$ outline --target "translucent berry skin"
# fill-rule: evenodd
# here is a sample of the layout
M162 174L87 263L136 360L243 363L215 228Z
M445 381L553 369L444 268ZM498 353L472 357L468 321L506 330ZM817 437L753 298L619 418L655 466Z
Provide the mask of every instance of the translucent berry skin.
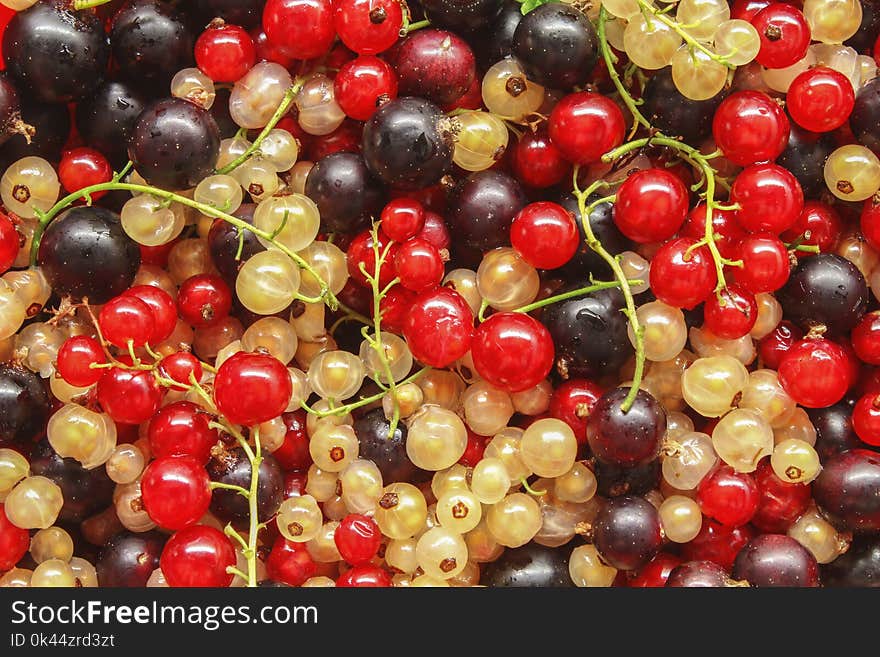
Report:
M589 415L586 432L588 442L595 457L604 462L623 467L634 467L647 464L657 458L661 441L666 429L666 415L660 403L649 393L639 390L628 412L621 411L621 405L629 393L629 387L617 387L602 396L592 408Z
M444 262L438 249L432 244L420 238L413 238L399 245L394 257L395 268L401 284L406 288L415 292L420 292L432 289L441 283L444 273Z
M196 40L194 53L197 66L203 73L216 82L235 82L251 69L256 62L256 48L250 34L240 26L228 24L217 26L210 26Z
M677 238L666 243L657 252L651 262L650 279L651 288L658 299L677 308L692 309L710 295L716 286L717 278L711 256L706 246L693 247L699 242L691 238Z
M723 152L725 157L735 164L742 166L775 160L784 150L789 136L789 122L783 111L776 102L764 93L755 91L741 91L733 94L722 102L715 113L712 130L716 144Z
M471 347L471 353L476 371L487 381L493 385L509 392L518 392L535 386L549 374L554 362L554 347L550 333L540 322L523 313L505 312L492 315L475 330Z
M864 449L853 449L833 456L826 461L822 470L812 485L814 498L820 507L838 529L860 532L876 532L880 526L880 454Z
M512 169L518 180L528 187L542 189L558 184L569 174L570 166L557 147L553 144L548 135L546 129L539 128L536 132L526 132L517 142L511 151Z
M852 331L851 338L853 349L860 360L871 365L880 365L880 313L875 311L865 315Z
M89 186L110 181L113 175L113 169L105 156L97 150L91 148L79 147L68 151L64 153L58 168L58 177L63 187L67 192L72 193ZM92 192L92 199L97 200L106 195L106 191Z
M540 201L526 206L514 218L511 228L511 245L532 266L539 269L553 269L563 266L574 256L580 244L580 237L574 218L561 206L555 203Z
M328 52L336 35L333 17L332 4L330 0L268 0L263 11L262 25L268 39L275 45L283 48L293 59L312 59Z
M122 294L123 297L132 296L143 302L150 308L154 322L154 330L148 341L152 345L158 345L169 337L176 327L177 321L177 308L173 299L163 289L150 285L138 285L129 289Z
M783 320L771 333L760 341L758 348L760 357L765 366L771 369L778 369L784 354L800 341L803 335L801 330L789 321Z
M631 573L631 577L627 581L627 586L631 588L657 588L665 586L671 574L681 563L681 559L674 555L662 552L653 557L653 559L640 569Z
M269 355L239 352L223 362L217 373L214 383L214 397L219 410L230 422L250 426L262 423L279 416L288 405L292 392L292 384L287 369L280 361Z
M602 394L601 386L586 379L569 379L556 387L551 398L549 411L551 416L566 422L573 431L579 444L585 444L587 440L586 434L587 426L591 411Z
M853 427L856 433L863 442L873 446L880 446L880 404L878 404L878 396L873 393L868 393L861 397L853 409L852 420Z
M183 385L179 389L187 388L191 383L191 375L197 382L201 381L203 374L203 369L201 364L197 358L190 353L185 351L179 351L164 357L159 364L159 370L162 375L175 381Z
M737 555L732 571L732 579L748 581L751 586L762 587L818 587L820 583L818 563L811 553L797 541L789 536L778 534L764 534L753 539Z
M106 357L100 343L94 338L87 336L75 336L65 341L58 353L56 364L57 371L65 381L71 385L82 387L90 386L98 381L104 373L104 369L90 368L91 363L106 363Z
M0 503L0 570L5 571L12 569L24 556L28 551L30 543L30 535L28 530L19 528L11 523L7 517L4 506Z
M730 201L741 206L736 212L737 222L749 232L769 232L778 235L794 226L803 210L804 200L802 189L796 178L789 171L775 164L760 164L747 167L738 175L731 189Z
M855 104L855 96L852 85L842 73L828 67L820 66L803 72L794 79L786 96L786 105L793 120L802 127L813 132L827 132L835 129L847 122Z
M778 371L780 383L785 390L799 405L809 408L822 408L836 403L842 399L850 383L850 374L846 354L840 346L826 339L805 339L796 344L783 355Z
M800 244L818 246L821 253L831 252L842 234L842 221L839 215L832 206L818 201L805 201L803 210L794 225L780 237L785 241L790 243L800 239ZM795 251L794 255L798 258L810 257L811 253L799 251Z
M374 588L389 587L393 585L390 577L386 571L376 566L366 565L360 565L352 568L341 575L336 581L336 587L363 587Z
M334 90L336 101L347 116L359 121L367 121L381 105L397 97L398 83L395 72L389 64L375 56L365 55L345 63L334 78Z
M150 307L138 298L129 296L121 296L113 299L103 306L99 315L99 323L104 337L110 344L123 349L127 348L127 344L131 342L134 347L140 347L147 343L155 331L155 322Z
M721 210L717 208L713 208L712 224L718 249L722 256L729 259L738 259L738 245L741 239L746 236L746 232L741 225L737 222L735 212L731 210ZM706 204L700 203L689 212L687 217L679 232L679 236L692 238L699 240L705 236L706 212Z
M289 541L280 535L273 545L266 562L267 574L270 579L291 586L301 586L306 580L315 575L317 566L306 548L305 544Z
M774 2L756 13L750 20L760 36L760 47L756 59L761 65L772 69L785 68L794 64L803 58L810 43L811 31L801 10L785 3Z
M382 541L382 534L375 522L372 518L359 514L349 514L341 521L334 534L334 541L341 555L346 562L354 566L368 563L377 553Z
M774 533L784 533L793 522L805 512L811 502L811 490L809 485L788 483L780 479L774 472L769 459L763 459L759 464L754 476L759 492L759 499L757 511L751 520L752 524L763 532Z
M20 236L16 230L15 225L9 217L0 212L0 274L5 273L12 265L17 257L20 246Z
M753 294L773 292L783 287L788 279L790 267L788 255L785 245L777 236L770 233L753 233L740 240L738 257L743 261L743 267L736 268L734 272L737 283Z
M865 200L860 218L860 223L861 231L867 242L875 249L880 248L880 200L877 200L873 197Z
M393 62L398 76L401 94L407 96L416 96L424 98L443 106L455 103L468 91L476 77L475 57L468 43L454 33L436 29L426 29L411 33L394 51Z
M466 354L470 348L474 331L473 324L473 315L466 301L456 291L442 287L415 298L403 328L403 332L414 358L425 365L441 368L446 367Z
M125 424L139 424L150 419L159 407L164 392L156 382L151 372L147 371L127 370L115 367L105 371L97 383L97 399L103 409L115 422Z
M339 36L346 47L361 55L372 55L385 51L397 42L403 21L403 11L400 3L396 0L339 0L334 6L334 25Z
M682 556L689 560L707 560L717 564L726 570L730 570L738 552L755 535L755 531L749 524L738 527L727 526L705 517L700 533L690 542L682 545Z
M141 483L144 507L152 520L165 529L178 530L193 524L199 520L208 510L211 498L208 475L203 465L195 458L189 456L160 457L151 462L144 472Z
M382 323L383 329L394 333L401 334L407 318L409 314L409 309L417 298L417 294L400 286L394 286L380 302L380 311L382 314Z
M188 456L203 464L208 462L212 447L217 444L218 436L217 431L209 427L210 416L202 409L193 403L185 401L178 401L163 407L153 417L150 421L147 434L153 456L157 458L165 457Z
M721 338L734 340L748 334L754 326L757 318L758 310L754 295L738 285L732 284L719 292L719 295L711 295L706 301L704 308L704 325L715 335Z
M688 212L688 191L679 177L666 170L652 168L634 173L628 177L618 190L617 199L614 205L614 221L622 233L628 238L638 243L650 243L664 241L673 236L683 224Z
M229 539L220 531L212 527L203 525L193 525L177 532L166 543L160 558L160 567L170 587L227 587L232 583L233 575L226 572L228 568L235 565L236 561L234 549Z
M552 142L566 160L574 164L583 165L599 161L602 155L623 143L626 129L623 113L613 101L600 94L589 92L576 92L563 97L554 107L549 118L549 135Z
M722 465L705 477L698 487L697 500L704 515L714 519L725 525L736 527L746 524L756 513L760 497L758 488L753 477L746 473L737 473L730 466Z
M378 272L379 284L381 288L388 286L397 275L396 269L394 265L395 257L399 244L393 243L388 249L387 254L377 272L376 255L371 231L362 231L351 242L346 253L347 266L349 274L353 280L365 287L371 286L361 269L361 265L370 276L375 276ZM377 247L380 254L384 252L390 241L380 229L377 234Z
M199 274L184 281L179 290L177 302L178 311L182 319L195 328L206 328L215 325L227 317L232 307L232 295L230 289L222 278L216 275L208 274Z

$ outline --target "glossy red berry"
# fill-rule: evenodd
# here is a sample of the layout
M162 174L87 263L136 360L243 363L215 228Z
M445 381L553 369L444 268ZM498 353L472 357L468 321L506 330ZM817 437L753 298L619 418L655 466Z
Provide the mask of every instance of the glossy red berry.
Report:
M722 257L733 260L738 259L738 249L740 241L747 233L736 219L736 213L732 210L724 210L713 207L712 222L713 232L716 238L716 245ZM704 238L706 231L706 207L705 203L700 203L689 212L679 232L679 237L688 237L700 240Z
M449 249L451 242L451 236L444 220L443 217L435 212L427 211L425 214L424 223L417 236L431 243L439 249Z
M213 527L202 525L193 525L176 532L166 543L160 558L160 567L169 587L228 587L232 582L234 575L227 573L227 568L234 566L236 562L235 551L229 539L220 531Z
M677 238L666 243L657 252L651 262L650 277L651 288L657 298L667 304L680 308L691 309L707 298L715 288L717 279L711 255L706 245L697 247L698 241L691 238Z
M729 466L723 464L705 477L698 486L697 499L703 514L720 522L725 525L737 527L746 524L755 514L759 501L759 491L753 477L747 473L738 473Z
M575 220L569 212L557 203L539 201L525 206L514 218L511 227L511 246L530 264L537 269L555 269L564 265L572 258L579 248L581 240Z
M152 312L154 323L154 331L148 342L152 345L158 345L168 338L173 332L177 323L177 307L174 301L167 292L158 287L150 285L139 285L131 288L123 293L121 297L135 297L146 304Z
M794 225L780 237L785 241L805 245L819 246L820 252L824 253L832 251L842 233L842 224L840 216L832 206L819 201L805 201L803 209ZM795 250L794 255L799 258L811 256L811 253Z
M173 248L180 239L174 239L164 244L156 246L147 246L140 244L138 245L141 257L141 264L152 265L164 268L167 264L170 253Z
M511 163L513 172L519 181L528 187L543 189L560 183L568 176L571 168L569 163L550 139L544 127L534 132L528 131L517 141L511 152Z
M721 103L715 113L712 130L715 142L726 158L735 164L742 166L775 160L786 147L790 129L788 120L784 112L776 102L764 93L755 91L740 91L731 95Z
M28 530L17 527L10 522L5 512L4 504L0 504L0 571L7 571L15 567L28 551L30 543L30 535Z
M469 44L453 32L434 28L416 31L406 37L393 52L393 63L398 76L400 95L413 96L429 100L441 106L448 106L457 103L471 88L476 77L475 56Z
M602 155L623 143L626 129L623 113L614 101L600 94L591 92L576 92L563 97L553 108L548 123L549 137L565 159L574 164L582 165L599 161Z
M444 262L440 252L434 245L420 238L413 238L399 245L394 257L394 264L401 286L418 293L423 291L430 290L439 285L444 275Z
M390 577L386 571L379 567L368 565L360 565L352 568L341 575L336 581L336 587L389 587L393 585Z
M372 55L385 51L397 42L403 22L403 10L399 0L336 0L334 12L334 24L340 38L346 47L361 55Z
M770 233L755 233L747 236L740 242L739 251L739 257L743 262L743 266L734 269L736 281L749 291L756 294L776 291L784 285L788 279L790 268L788 253L784 244L777 236Z
M688 191L679 177L666 170L655 168L651 168L631 174L619 188L614 206L614 222L625 236L638 243L650 243L664 241L673 236L683 224L688 212Z
M678 557L669 553L661 552L654 557L644 566L637 570L628 573L627 586L633 588L657 588L665 586L667 580L672 570L682 563L682 560Z
M824 65L801 72L793 81L786 96L786 106L793 121L805 129L814 132L827 132L835 129L847 122L854 106L855 98L852 83L841 73Z
M59 375L70 385L81 387L86 387L92 385L98 381L104 373L104 369L90 367L94 364L106 363L106 356L99 341L89 336L75 336L67 339L58 351L56 369Z
M396 242L403 242L418 235L424 226L425 218L425 211L423 205L417 200L405 197L401 197L388 202L381 212L380 218L383 232L392 240Z
M801 10L789 4L781 2L774 2L756 13L750 20L760 37L760 48L755 60L763 66L772 69L785 68L803 59L807 51L811 38L811 31Z
M255 47L256 56L256 60L261 62L266 61L280 64L283 67L289 69L293 66L295 60L284 47L276 45L270 41L263 30L259 28L255 28L250 31L250 35Z
M112 179L113 173L112 167L105 156L95 149L83 147L79 147L65 152L59 164L58 171L59 180L67 193L73 193L90 186L108 182ZM107 191L98 191L91 194L93 200L97 200L106 195Z
M316 574L317 566L303 543L292 542L279 535L273 545L266 563L267 575L271 580L292 586L300 586L308 579Z
M792 227L797 221L803 209L804 199L801 187L794 175L784 168L774 164L757 164L745 168L736 178L731 189L730 200L741 207L736 212L737 221L748 232L770 232L778 235Z
M778 369L784 354L803 338L803 333L796 325L784 319L773 331L759 342L758 351L764 366L774 370Z
M153 456L157 458L165 457L188 456L203 464L207 463L210 457L212 448L216 445L218 438L217 431L209 427L210 415L195 404L185 401L178 401L161 408L149 422L147 434Z
M194 53L196 64L201 71L215 82L232 83L244 76L255 64L257 55L254 43L247 31L238 25L220 24L209 26L196 40Z
M493 315L479 325L474 333L471 350L474 365L480 376L494 386L510 392L518 392L535 386L549 374L554 362L554 347L550 332L538 321L525 313L501 312Z
M330 50L336 35L331 0L268 0L263 11L262 22L263 28L270 42L279 47L295 59L312 59L324 54Z
M466 427L467 431L467 443L464 454L457 462L470 468L475 467L483 457L487 441L487 437L478 435Z
M875 311L865 315L859 322L853 330L851 336L852 346L859 359L868 364L873 365L880 365L880 312Z
M361 264L369 276L376 276L376 258L373 237L370 231L363 231L353 239L346 253L348 271L353 280L366 287L370 285L367 278L361 270ZM398 243L392 243L378 272L380 289L386 286L398 275L394 266L394 255L399 247ZM378 233L377 247L380 255L385 251L390 241L381 229Z
M350 514L345 516L337 527L334 534L334 541L340 554L345 561L352 565L359 565L369 562L377 553L382 541L382 533L372 518L359 514Z
M867 393L861 397L854 407L852 414L852 426L859 438L863 442L873 446L880 446L880 398L877 394L871 393Z
M163 396L163 391L159 386L151 372L140 370L129 370L115 367L104 371L97 383L97 398L102 408L115 422L125 424L140 424L150 419L159 407Z
M860 225L862 234L867 242L876 250L880 250L880 199L872 197L867 199L864 203L860 217Z
M551 416L566 422L573 431L579 444L585 444L587 440L586 432L589 415L593 407L602 395L603 391L599 385L586 379L572 379L562 382L552 393L549 410Z
M102 307L99 316L99 324L105 340L116 347L126 349L129 343L134 347L140 347L147 343L153 335L155 328L155 322L152 311L148 305L136 297L123 295L112 299Z
M0 211L0 274L5 273L13 264L16 259L21 246L21 237L11 219Z
M716 295L711 295L706 301L704 308L704 325L713 334L721 338L734 340L747 335L752 329L756 321L758 312L755 296L737 284L732 284L723 289Z
M750 522L762 531L770 533L785 533L791 524L806 511L812 498L810 486L805 484L794 484L783 481L774 472L769 459L763 459L758 465L754 476L760 496L757 510Z
M189 352L185 351L179 351L166 356L159 362L159 371L162 376L182 384L179 389L187 389L191 384L191 378L200 383L203 375L203 369L199 360Z
M292 395L292 383L286 367L274 357L264 354L239 352L224 361L218 370L214 382L214 397L219 411L232 423L250 426L262 423L279 416L286 408Z
M384 104L397 97L398 85L396 74L389 64L375 56L365 55L352 60L343 65L334 79L335 99L347 116L359 121L366 121Z
M141 482L142 497L145 510L154 522L165 529L178 530L195 523L207 512L211 501L210 480L202 462L191 456L158 457L148 465L143 474Z
M465 300L453 289L441 287L419 295L411 306L403 328L403 334L415 359L428 366L440 368L446 367L466 354L470 348L474 331L473 324L473 313Z
M307 413L303 410L298 410L281 415L287 430L282 445L271 454L285 470L302 471L306 470L312 465L312 459L309 450L309 439L307 431Z
M842 399L850 384L850 370L847 354L841 346L829 340L821 338L817 339L807 338L796 344L783 355L778 371L780 383L787 393L800 405L809 408L823 408L836 403Z
M201 274L191 277L183 282L178 293L177 304L180 317L186 322L196 328L205 328L213 326L223 320L230 312L232 305L232 296L229 287L221 277L213 274Z
M749 21L760 11L776 0L736 0L731 7L731 18L734 19Z
M394 286L380 301L380 311L382 314L382 329L398 334L402 333L406 321L411 307L417 297L416 293L401 286Z
M681 549L683 558L690 561L698 561L707 560L717 564L726 570L730 570L738 553L756 533L748 524L738 527L727 526L710 519L705 518L700 533L690 542L682 545Z

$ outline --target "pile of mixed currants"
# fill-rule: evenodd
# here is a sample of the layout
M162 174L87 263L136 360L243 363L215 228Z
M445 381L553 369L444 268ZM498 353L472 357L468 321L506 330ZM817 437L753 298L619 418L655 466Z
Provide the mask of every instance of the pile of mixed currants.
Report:
M860 586L880 583L880 23L880 4L870 0L570 0L0 0L0 199L0 586L346 586Z

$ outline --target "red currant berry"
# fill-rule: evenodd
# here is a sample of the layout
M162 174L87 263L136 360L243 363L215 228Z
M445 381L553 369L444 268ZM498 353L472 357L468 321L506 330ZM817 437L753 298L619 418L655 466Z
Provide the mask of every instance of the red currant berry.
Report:
M133 347L140 347L147 343L155 331L155 321L150 307L145 303L136 297L123 295L112 299L102 307L99 316L99 322L103 336L112 345L125 349L130 342Z
M217 432L209 426L210 416L202 409L193 403L185 401L178 401L161 408L152 418L149 423L147 434L153 456L157 458L183 456L191 457L201 464L207 463L210 457L212 448L216 445L218 438Z
M860 225L862 234L870 246L876 250L880 250L880 199L874 197L870 197L864 203L860 218Z
M306 470L312 465L312 459L309 450L309 439L307 431L307 415L304 409L282 414L286 429L285 437L280 447L273 452L273 456L285 470L302 471Z
M425 240L418 238L413 238L399 245L394 257L394 265L402 286L417 293L435 288L442 281L444 274L444 262L439 250L433 245Z
M162 245L154 246L147 246L140 244L138 245L141 257L141 265L151 265L163 268L167 266L169 256L172 249L177 243L180 240L176 238Z
M716 295L711 295L706 301L704 308L704 325L713 334L721 338L733 340L747 335L752 329L756 321L758 312L757 305L754 295L738 285L729 285Z
M311 59L321 56L330 50L336 35L331 0L268 0L263 11L262 22L263 28L270 42L277 47L283 48L285 52L295 59Z
M92 364L101 364L106 362L106 357L99 341L89 336L75 336L67 339L58 351L56 367L58 374L69 384L73 386L84 387L90 386L96 383L104 373L104 369L91 367Z
M215 325L227 317L232 307L232 296L229 287L220 276L209 274L201 274L191 277L184 281L179 290L177 301L178 310L181 318L186 322L196 328L207 328Z
M529 264L539 269L555 269L564 265L574 256L580 245L580 236L574 219L568 211L557 203L541 201L527 205L514 217L511 227L511 245Z
M5 512L4 504L0 504L0 571L7 571L15 567L28 551L30 544L30 536L28 530L17 527L10 522Z
M0 212L0 274L4 273L12 266L16 259L21 246L21 236L16 229L15 225L8 216Z
M371 232L367 230L360 233L352 241L346 254L348 270L352 279L366 287L371 286L361 269L361 264L369 276L376 276L376 258L373 238ZM378 234L377 246L380 255L386 251L386 246L391 245L378 272L379 288L385 287L398 275L394 266L394 255L399 247L398 243L392 243L386 235L380 230Z
M730 197L732 202L741 205L736 212L737 222L749 232L770 232L778 235L794 226L803 210L804 200L802 189L796 178L787 170L775 164L759 164L747 167L738 175L732 186Z
M805 56L811 40L811 31L801 10L789 4L781 2L774 2L756 13L750 20L759 34L760 46L756 59L762 66L773 69L786 68L801 60Z
M73 193L90 186L108 182L112 179L113 171L111 166L106 157L96 150L84 147L67 150L63 155L58 168L59 179L66 192ZM99 191L91 194L93 200L97 200L106 195L107 191Z
M380 301L380 310L382 314L382 328L393 333L401 334L411 307L417 297L416 293L401 286L394 286Z
M570 171L570 166L557 147L553 144L548 135L546 129L540 129L535 132L528 131L520 138L511 152L511 162L513 173L526 186L539 189L543 189L558 184L568 176Z
M375 522L369 517L359 514L348 514L337 527L334 534L334 541L340 554L345 561L353 566L367 563L377 554L382 541L382 534Z
M803 338L803 333L796 325L784 319L772 332L761 340L758 347L759 354L764 366L774 370L778 369L784 354Z
M336 587L389 587L393 585L390 577L386 571L376 566L366 565L360 565L352 568L344 573L336 581Z
M125 297L135 297L147 305L151 310L154 322L154 331L148 342L152 345L158 345L169 337L173 332L177 323L177 308L174 301L167 292L160 288L152 285L140 285L131 288L120 296Z
M783 481L774 472L769 459L763 459L759 463L754 476L758 489L760 497L757 510L750 522L762 531L770 533L785 533L791 524L806 511L812 499L810 487L804 484L794 484Z
M464 454L457 462L470 468L475 467L483 457L487 441L486 437L478 435L466 427L467 433L467 443Z
M755 515L759 501L759 491L753 477L747 473L738 473L729 466L721 465L703 479L698 486L697 499L703 514L726 525L734 527L744 525Z
M628 573L627 586L631 588L655 588L664 587L669 576L674 569L683 562L681 559L674 555L662 552L654 557L644 566L637 570Z
M343 112L351 118L360 121L366 121L385 103L397 97L398 85L396 74L389 64L375 56L364 55L350 61L343 65L334 79L335 98Z
M191 456L158 457L148 465L143 474L141 482L142 498L145 510L152 520L165 529L177 530L196 523L208 510L211 501L210 480L203 464Z
M836 403L842 399L850 384L850 371L847 354L841 346L827 339L815 339L807 338L796 344L783 355L778 369L779 381L785 391L800 405L809 408L823 408Z
M214 397L220 412L232 423L251 426L265 422L282 414L290 401L292 390L292 383L286 367L274 357L263 354L238 352L223 362L217 372L214 383Z
M317 566L306 548L305 544L287 540L283 536L279 536L273 545L266 563L267 575L271 580L296 587L300 586L307 580L316 574Z
M439 249L449 249L451 242L451 237L448 229L442 216L433 211L426 212L423 226L417 236L429 242Z
M854 106L855 96L852 85L847 77L835 70L824 66L819 66L800 73L791 84L786 96L786 106L792 119L804 129L814 132L827 132L836 129L847 122Z
M852 422L853 428L858 436L863 442L873 446L880 446L880 396L872 393L868 393L861 397L853 409L852 418Z
M123 424L140 424L149 420L158 409L164 394L150 371L130 370L115 367L105 371L97 383L97 399L103 409L115 422Z
M736 0L731 7L731 18L734 19L744 20L750 22L753 16L776 0Z
M713 207L712 223L713 231L716 238L716 245L722 257L732 260L738 258L738 249L740 241L747 233L737 221L734 210L723 210ZM700 203L689 212L687 217L679 232L679 237L688 237L700 240L705 236L706 216L706 204Z
M214 81L232 83L244 76L256 63L256 49L252 39L246 30L236 25L221 24L209 26L196 41L194 54L197 67L206 75Z
M875 311L865 315L859 322L853 330L851 336L852 346L859 359L868 364L873 365L880 365L880 311Z
M565 96L556 104L551 113L548 124L549 137L565 159L574 164L583 165L599 161L602 155L623 143L626 130L626 123L622 112L615 102L601 94L590 92L577 92Z
M739 91L724 99L717 109L713 121L713 135L716 143L726 158L735 164L742 166L775 160L785 149L788 139L790 129L788 120L784 112L776 102L764 93L755 91Z
M821 253L832 251L842 231L842 225L841 218L833 207L825 203L817 201L806 201L803 209L793 227L780 236L785 242L796 242L800 244L818 246ZM794 251L795 256L799 258L813 255L808 252Z
M176 532L165 545L160 558L160 567L169 587L227 587L232 583L233 575L226 570L236 564L235 551L229 539L220 531L212 527L203 525L193 525Z
M351 50L362 55L372 55L385 51L397 42L403 22L403 10L399 0L336 0L334 12L334 25L342 42Z
M296 61L285 48L276 45L270 42L263 29L256 28L251 30L250 35L255 48L256 60L260 62L265 61L276 63L290 70Z
M706 560L717 564L726 570L730 570L738 553L751 539L756 532L748 525L737 527L730 527L709 519L704 519L700 533L692 541L681 546L683 558L690 561L699 561Z
M382 230L392 241L403 242L418 235L425 223L425 210L420 202L410 198L402 197L390 201L383 209L380 216Z
M707 298L716 287L717 277L711 255L706 246L696 246L698 241L691 238L677 238L666 243L657 252L651 262L650 277L650 285L656 297L663 302L678 308L692 309Z
M187 389L191 383L191 378L200 383L203 375L203 369L200 361L190 353L186 351L178 351L163 358L159 364L159 371L163 376L181 384L180 389Z
M629 176L619 188L613 210L615 224L626 237L638 243L650 243L664 241L673 236L683 224L688 211L688 191L679 177L665 170L652 168L636 172Z
M572 429L579 444L585 444L587 440L586 432L589 415L593 407L603 393L602 388L588 379L570 379L561 383L553 392L550 403L549 412L551 416L567 423Z
M405 321L403 333L414 358L424 364L432 367L445 368L466 354L470 348L474 331L472 311L460 294L449 288L441 287L429 292L420 294L411 306L409 315Z
M518 392L535 386L548 375L554 364L554 347L550 332L538 321L525 313L501 312L493 315L476 328L471 346L471 353L476 371L489 383L508 392Z
M776 291L784 285L788 279L790 268L788 253L784 244L777 236L770 233L757 233L746 236L740 243L740 249L739 258L743 261L743 266L734 269L737 282L750 292L756 294Z

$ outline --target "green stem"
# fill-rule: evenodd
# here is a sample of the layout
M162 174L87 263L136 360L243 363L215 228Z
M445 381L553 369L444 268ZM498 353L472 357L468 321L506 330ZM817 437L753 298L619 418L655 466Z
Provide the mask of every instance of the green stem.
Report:
M355 402L333 408L327 411L318 411L310 407L303 401L300 406L309 413L319 418L334 416L341 416L359 408L366 406L382 399L387 392L383 391ZM432 369L426 366L402 380L396 385L401 386L415 381L426 373Z
M599 282L564 293L552 296L521 307L514 310L511 312L527 313L540 308L569 299L585 295L600 290L623 287L621 281L609 281L607 282ZM644 281L638 280L628 280L625 282L631 286L644 284Z
M111 2L111 0L74 0L73 6L75 10L82 10L97 7Z
M653 6L651 0L637 0L644 15L650 14L654 18L668 27L678 34L689 47L699 50L712 60L730 69L734 69L737 67L730 63L725 56L719 55L708 48L697 40L679 23L675 20L668 17L664 11Z
M532 488L528 483L524 476L521 480L521 484L524 489L530 494L534 496L542 496L547 494L547 491L545 490L538 491Z
M241 155L231 162L216 171L217 174L228 174L249 159L259 148L261 144L266 137L277 124L287 113L296 95L302 87L304 80L300 78L295 81L292 87L288 89L277 109L261 132L251 145Z
M599 11L597 27L597 33L599 41L599 46L610 77L621 98L633 117L634 123L631 134L635 134L639 124L649 129L651 125L638 108L636 103L620 79L615 67L618 59L607 42L606 31L606 24L608 20L608 13L604 6Z
M248 496L248 490L242 487L233 484L229 484L221 482L212 481L209 485L210 490L221 489L233 491L237 493L246 497Z
M429 27L431 24L430 20L425 19L417 22L408 24L405 29L406 29L406 34L425 28Z

